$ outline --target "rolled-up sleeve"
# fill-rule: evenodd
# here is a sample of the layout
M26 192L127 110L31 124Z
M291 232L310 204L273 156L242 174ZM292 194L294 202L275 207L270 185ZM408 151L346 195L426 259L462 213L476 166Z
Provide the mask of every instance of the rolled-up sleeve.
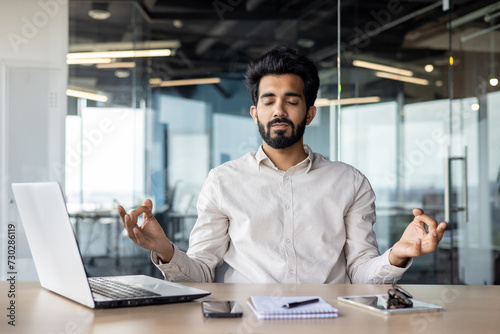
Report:
M366 284L383 283L393 283L400 279L403 274L410 266L413 261L409 261L405 268L396 267L390 264L389 257L390 249L380 256L373 226L376 220L375 207L375 195L368 181L365 176L357 172L354 185L354 196L352 204L349 208L344 218L346 233L346 241L344 250L346 258L346 269L352 283Z
M152 262L161 270L166 280L173 281L208 282L213 282L214 276L215 268L223 262L223 257L227 250L229 243L228 227L229 221L228 217L221 209L219 204L220 198L218 182L217 177L212 169L200 193L197 204L198 218L191 232L189 244L189 249L187 253L180 250L174 244L174 255L169 263L162 263L152 254Z

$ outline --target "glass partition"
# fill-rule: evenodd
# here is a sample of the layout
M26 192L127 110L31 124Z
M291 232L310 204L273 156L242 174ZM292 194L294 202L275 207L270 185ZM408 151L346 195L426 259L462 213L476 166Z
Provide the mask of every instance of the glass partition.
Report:
M145 77L148 58L141 56L135 52L145 49L144 41L150 40L144 29L145 21L136 3L72 1L69 6L68 86L68 114L66 120L66 142L65 189L69 212L75 225L75 229L89 274L93 276L114 273L145 273L144 260L139 260L140 266L134 259L146 256L147 252L137 247L123 234L116 210L118 204L130 209L141 204L146 197L151 197L151 171L150 150L151 105L150 88Z
M412 219L411 208L419 207L439 221L447 221L449 226L437 252L417 258L401 281L408 283L493 284L498 281L496 234L498 223L498 162L498 148L490 132L496 125L494 102L498 82L495 78L497 29L495 25L497 6L494 1L417 3L390 1L384 7L374 3L357 3L352 13L342 12L345 31L355 33L343 35L339 43L344 46L342 54L342 98L377 97L381 102L361 107L367 111L362 115L359 107L342 107L338 120L340 130L340 159L351 163L368 176L377 195L377 233L382 251L397 241L405 227ZM362 18L356 25L357 17Z
M402 283L497 284L500 280L499 248L500 244L500 169L497 127L500 121L498 86L496 56L499 43L496 22L500 8L495 1L378 2L346 1L320 1L312 4L305 0L292 2L270 1L229 2L228 6L214 6L215 2L197 1L196 5L178 2L152 2L147 4L106 2L111 16L106 20L89 22L90 1L70 2L70 53L97 51L119 51L170 48L170 55L114 58L109 64L69 64L69 86L106 97L104 102L70 96L67 123L67 163L66 192L70 203L94 210L112 210L118 203L133 208L145 198L153 198L155 213L170 238L185 250L190 230L196 219L196 201L209 169L258 149L262 139L248 112L252 103L243 81L247 63L280 43L295 47L315 61L320 73L321 85L317 102L318 112L305 134L305 142L315 151L332 160L338 159L354 166L369 178L377 197L377 221L375 228L381 253L392 246L412 219L412 209L419 207L439 221L448 220L449 226L437 252L417 258L403 279ZM113 255L135 256L147 267L148 259L119 231ZM82 242L103 247L91 232L82 228ZM133 269L113 268L124 273Z

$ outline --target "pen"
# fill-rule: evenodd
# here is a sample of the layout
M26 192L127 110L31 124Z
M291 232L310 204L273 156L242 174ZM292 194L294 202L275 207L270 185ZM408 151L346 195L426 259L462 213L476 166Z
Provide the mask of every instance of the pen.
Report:
M314 298L316 299L313 299L297 302L288 303L283 305L282 307L285 308L293 308L304 305L314 303L319 302L319 298Z

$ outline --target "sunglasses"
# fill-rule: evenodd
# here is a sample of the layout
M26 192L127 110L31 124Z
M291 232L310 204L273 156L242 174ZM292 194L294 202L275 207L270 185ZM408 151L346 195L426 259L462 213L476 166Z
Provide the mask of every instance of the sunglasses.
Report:
M387 308L389 309L406 308L410 308L414 306L412 300L413 296L408 292L399 286L393 284L392 287L388 291L388 295L389 297L387 303Z

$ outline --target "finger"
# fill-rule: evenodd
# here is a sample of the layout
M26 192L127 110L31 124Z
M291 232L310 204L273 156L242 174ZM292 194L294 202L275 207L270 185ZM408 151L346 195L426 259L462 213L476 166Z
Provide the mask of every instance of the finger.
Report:
M153 208L153 204L151 199L146 199L143 204L145 206L149 207L151 210L151 212Z
M133 230L136 225L132 223L131 218L129 215L125 215L124 218L124 226L127 232L128 237L134 241L135 243L135 235L133 231Z
M148 218L152 217L153 216L152 211L153 213L153 203L151 199L146 199L142 205L149 208L149 212L145 212L145 216Z
M419 239L417 239L413 245L412 253L413 255L411 256L415 257L420 256L422 253L422 241L419 237Z
M428 232L427 231L425 227L425 223L418 219L419 216L415 216L411 224L417 224L424 232Z
M438 224L437 225L437 221L429 216L424 214L423 214L416 217L414 218L418 221L425 223L429 228L429 232L430 232L436 229Z
M142 232L139 228L135 227L134 229L133 227L134 238L135 236L135 242L137 245L142 247L145 248L146 240Z
M428 240L428 244L426 246L424 251L425 253L429 253L435 251L439 242L439 236L437 231L436 229L430 232L429 231L430 236L431 237L426 240Z
M437 234L438 241L442 241L441 240L447 227L447 223L445 222L441 222L438 226L436 230Z
M122 222L123 224L124 222L124 220L126 213L125 209L120 205L117 208L117 210L121 218Z
M418 216L424 214L424 211L423 210L419 208L414 208L412 212L414 216Z
M132 220L132 222L137 223L137 221L138 217L144 213L149 217L151 216L151 208L147 206L141 206L135 209L130 212L130 216Z

